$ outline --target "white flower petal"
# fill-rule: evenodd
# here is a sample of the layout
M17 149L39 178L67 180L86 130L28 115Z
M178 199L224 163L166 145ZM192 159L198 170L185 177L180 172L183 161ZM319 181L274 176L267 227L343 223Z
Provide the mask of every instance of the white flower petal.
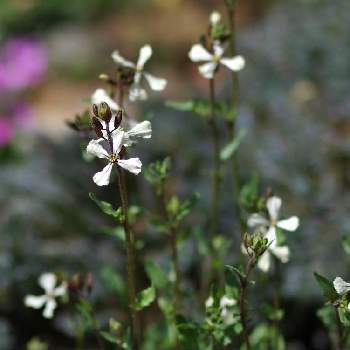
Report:
M47 302L45 307L43 311L43 316L48 319L53 317L54 311L57 306L57 304L55 300L51 298L47 301Z
M101 172L96 173L93 177L93 181L99 186L105 186L109 184L113 163L109 163L103 168Z
M142 100L140 101L146 100L148 96L146 90L142 88L139 84L134 84L130 87L129 92L129 97L130 101L134 102L135 101Z
M119 128L112 133L113 148L113 152L114 154L118 154L120 152L123 142L125 132Z
M133 84L139 86L141 82L142 77L144 73L141 73L141 71L137 71L134 76Z
M167 84L167 80L164 80L166 79L156 77L148 73L144 73L144 75L150 86L152 90L156 91L160 91L164 90Z
M289 260L290 252L288 247L286 246L277 246L271 245L269 248L270 251L283 263L287 263Z
M152 129L151 122L147 121L143 121L143 122L136 124L132 129L127 132L128 137L135 138L144 138L146 139L151 138L152 134Z
M86 151L91 154L99 158L108 158L109 156L108 152L106 151L102 145L100 145L100 142L104 140L101 138L102 139L95 140L91 140L87 146Z
M220 308L226 308L228 306L233 306L237 304L237 301L235 299L227 297L225 294L220 300Z
M47 296L45 295L40 296L28 295L27 297L26 295L24 302L27 307L32 307L30 308L38 309L42 307L47 301Z
M117 161L118 165L132 173L136 175L140 173L141 171L142 164L139 158L131 158L127 159L121 159Z
M237 72L241 70L245 67L245 61L243 57L241 56L236 56L232 58L223 58L219 61L224 65L226 66L231 70Z
M214 304L214 300L212 296L209 296L206 301L205 304L206 308L211 308Z
M97 105L103 102L107 103L113 112L114 111L118 111L120 108L116 102L112 99L104 89L98 89L92 94L91 99L91 103L93 104L97 104Z
M55 274L51 273L43 273L39 278L38 282L41 287L45 290L46 294L50 294L54 290L56 283L57 280Z
M269 270L271 262L271 258L269 250L267 250L259 259L257 264L258 268L264 272L266 272Z
M130 68L135 68L135 64L127 60L123 57L121 56L117 50L115 50L111 55L113 60L119 65Z
M281 207L282 201L279 197L273 196L268 198L266 204L269 215L272 220L277 220L279 212Z
M53 293L55 297L60 297L65 295L67 291L68 286L66 282L63 282L62 284L54 289Z
M345 281L340 277L336 277L333 282L333 285L335 289L339 295L342 295L350 291L350 283L349 283Z
M267 238L268 242L269 243L273 242L276 243L277 238L276 234L276 230L275 226L270 226L268 229L267 234L266 232L265 238Z
M255 213L251 215L250 215L248 219L247 224L250 227L254 227L265 226L269 225L269 221L263 216L261 214Z
M194 62L199 62L210 61L213 59L213 55L206 49L200 44L196 44L194 45L193 45L189 53L189 58Z
M142 70L144 66L145 63L149 60L152 55L152 49L150 45L145 45L140 49L139 56L137 63L137 68L138 70Z
M299 226L299 218L295 216L293 216L288 219L278 221L277 224L278 227L284 230L291 231L295 231Z
M204 78L211 79L214 77L214 73L217 67L217 63L215 62L209 62L199 66L199 68L198 68L200 73Z

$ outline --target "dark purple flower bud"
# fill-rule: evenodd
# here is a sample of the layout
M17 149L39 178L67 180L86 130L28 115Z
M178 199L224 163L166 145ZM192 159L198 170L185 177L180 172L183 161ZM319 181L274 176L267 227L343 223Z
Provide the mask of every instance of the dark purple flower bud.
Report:
M93 113L97 118L99 116L98 111L98 106L95 104L93 104L92 109Z
M103 126L101 122L100 122L98 118L94 116L93 118L92 116L92 126L95 132L98 137L103 137L103 132L102 134Z
M122 121L123 116L123 112L122 110L118 110L118 111L115 117L114 123L114 127L115 129L119 127Z

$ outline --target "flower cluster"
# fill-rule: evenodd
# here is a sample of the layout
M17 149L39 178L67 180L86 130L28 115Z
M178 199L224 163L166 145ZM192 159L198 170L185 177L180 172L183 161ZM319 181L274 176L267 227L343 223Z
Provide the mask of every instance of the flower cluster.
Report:
M136 175L141 171L142 164L139 158L133 158L125 159L126 148L130 146L140 138L146 139L151 138L152 130L150 121L144 121L135 125L135 126L126 132L121 126L122 118L122 111L120 110L114 115L107 103L103 102L99 106L95 105L93 109L94 113L92 120L93 126L98 139L91 140L87 146L86 151L90 154L102 159L106 159L108 163L101 171L96 173L93 177L93 181L99 186L105 186L109 184L112 170L114 165L121 167Z
M270 269L271 263L271 255L273 255L283 263L288 262L290 253L288 246L282 246L278 245L277 232L277 228L288 231L295 231L299 225L299 221L298 217L294 216L284 220L279 220L278 218L282 203L281 197L273 196L267 199L266 206L268 215L267 217L259 213L255 213L249 216L247 223L249 227L254 228L258 232L262 233L268 241L268 248L258 261L258 266L262 271L266 272Z

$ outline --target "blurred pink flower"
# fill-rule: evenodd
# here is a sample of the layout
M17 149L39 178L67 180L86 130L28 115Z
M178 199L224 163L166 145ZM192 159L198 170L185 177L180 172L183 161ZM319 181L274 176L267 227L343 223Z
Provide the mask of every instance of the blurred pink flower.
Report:
M12 138L14 133L14 129L12 124L10 120L2 118L0 118L0 146L2 146L6 145L10 142Z
M17 91L36 84L42 80L47 68L47 55L43 46L37 41L25 38L10 39L0 51L0 91Z

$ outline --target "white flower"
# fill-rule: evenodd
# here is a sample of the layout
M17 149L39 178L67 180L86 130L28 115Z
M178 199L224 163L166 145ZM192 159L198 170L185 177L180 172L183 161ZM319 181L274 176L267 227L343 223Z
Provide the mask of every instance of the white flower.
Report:
M93 177L93 181L99 186L105 186L109 184L112 169L114 164L116 164L121 167L136 175L140 173L142 164L139 158L121 159L119 154L125 140L125 132L121 129L118 128L111 133L109 133L109 138L108 142L104 137L99 139L90 141L86 149L87 152L100 158L104 158L109 161L107 165L101 171L96 173ZM104 142L109 145L109 152L99 143Z
M203 45L199 44L193 45L189 53L189 58L194 62L207 62L199 66L199 71L202 76L208 79L212 79L217 68L220 64L224 65L231 70L236 72L242 70L245 65L245 61L243 57L239 55L231 58L223 58L224 48L219 42L215 41L213 45L213 53L209 52Z
M235 299L228 297L225 295L221 297L220 302L220 314L223 319L225 324L228 325L232 324L234 320L232 311L230 313L229 307L233 306L237 304L237 302Z
M136 70L135 71L134 81L130 88L129 93L129 97L130 101L143 100L147 99L147 93L145 89L143 89L141 85L142 77L145 77L151 89L155 91L161 91L165 89L167 83L166 79L158 78L144 71L144 67L145 63L149 60L152 54L152 49L150 45L145 45L140 49L139 56L138 60L136 64L127 60L120 55L118 51L114 51L112 54L112 58L118 65Z
M340 277L336 277L333 282L333 285L335 289L339 295L343 295L350 291L350 283L349 283L345 281Z
M252 214L248 219L247 223L249 227L253 227L263 232L266 232L266 238L268 239L269 243L276 240L276 227L289 231L294 231L298 228L299 224L299 218L295 216L289 218L284 220L278 220L279 212L282 204L282 200L277 196L273 196L267 199L266 203L269 219L257 213Z
M221 20L221 14L219 12L215 11L211 13L209 20L210 24L213 26L217 25Z
M120 108L116 102L112 99L104 89L98 89L92 94L90 99L92 104L94 104L98 105L102 103L103 102L107 103L111 110L115 112L116 112L121 109Z
M272 255L273 255L283 263L287 263L289 260L290 253L289 248L288 246L277 246L277 245L276 241L273 241L267 249L259 259L257 264L258 268L264 272L266 272L270 269L271 263L271 259Z
M38 283L44 290L46 294L39 296L30 295L26 296L24 302L27 307L31 307L37 309L41 309L44 305L43 316L46 318L52 318L57 305L55 298L65 295L67 290L67 283L63 282L60 286L56 287L57 280L55 274L51 273L43 273L39 278Z
M214 298L211 296L209 296L206 301L205 304L205 305L207 309L213 307L214 303Z

